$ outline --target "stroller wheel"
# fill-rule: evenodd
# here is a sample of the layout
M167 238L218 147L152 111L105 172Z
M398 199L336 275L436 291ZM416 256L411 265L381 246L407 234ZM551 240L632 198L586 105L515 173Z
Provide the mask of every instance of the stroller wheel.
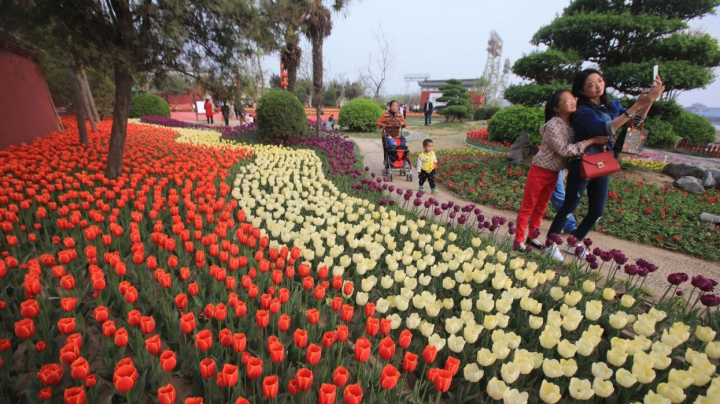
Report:
M392 171L389 175L389 181L392 182L393 180L393 178Z

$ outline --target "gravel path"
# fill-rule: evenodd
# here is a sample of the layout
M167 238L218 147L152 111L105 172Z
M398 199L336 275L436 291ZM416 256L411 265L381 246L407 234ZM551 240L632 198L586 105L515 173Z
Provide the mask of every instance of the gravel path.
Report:
M630 259L631 264L635 259L643 258L659 266L659 271L649 276L645 284L652 292L655 297L659 298L668 286L667 275L677 272L685 272L691 277L699 274L713 279L720 280L720 263L706 261L680 253L619 239L593 231L588 235L594 242L593 246L597 246L605 250L616 248L622 250ZM381 176L383 151L379 140L371 139L353 139L363 156L365 165L370 168L370 172ZM470 201L459 198L440 183L438 187L439 193L432 196L440 202L454 201L462 205L470 204ZM516 217L516 212L499 210L477 204L482 209L485 216L501 216L513 221ZM416 190L418 185L416 172L412 182L406 181L404 177L395 176L393 183L397 187ZM541 228L542 234L546 233L552 222L544 219ZM411 140L419 140L423 134L413 131ZM686 294L690 291L690 284L686 283ZM566 254L566 260L572 260L573 256ZM431 196L425 195L423 201Z

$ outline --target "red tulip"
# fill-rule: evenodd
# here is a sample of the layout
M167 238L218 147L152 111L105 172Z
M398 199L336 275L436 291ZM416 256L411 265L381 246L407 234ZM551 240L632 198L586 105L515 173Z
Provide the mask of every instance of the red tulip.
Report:
M84 381L85 385L87 388L91 388L95 386L97 383L97 377L95 374L91 374L86 376Z
M452 380L452 372L446 369L438 369L434 368L430 370L435 370L431 380L434 384L435 387L438 392L446 392L449 390Z
M184 404L204 404L204 399L201 397L187 397L184 402ZM238 404L240 399L239 398L237 402L236 400L236 404Z
M378 334L380 321L378 318L368 317L366 323L366 333L370 336L374 336Z
M450 371L451 375L452 376L453 376L458 372L460 365L461 361L458 359L451 356L449 356L446 361L445 366L444 368L449 371Z
M155 321L153 317L151 316L141 316L140 320L140 324L141 332L144 334L149 334L153 332L155 328Z
M108 320L102 324L102 330L103 334L107 337L112 337L115 335L116 331L116 327L115 323L111 320Z
M133 327L140 325L142 318L142 316L140 312L136 309L135 309L128 312L127 317L128 324Z
M71 363L71 377L76 380L80 380L84 379L90 372L90 366L89 362L85 359L80 357Z
M394 355L396 346L394 342L389 336L380 341L379 348L379 354L382 359L387 360L391 359Z
M63 374L63 368L60 364L51 363L42 366L40 370L37 374L37 376L41 383L47 386L50 386L58 384L62 378Z
M219 387L229 387L233 386L237 383L239 375L237 366L229 364L224 364L222 370L216 374L216 382Z
M349 322L351 321L354 314L354 307L351 305L346 304L342 306L341 316L341 320L345 322Z
M331 347L335 342L336 340L336 333L333 331L329 331L324 334L322 340L322 345L327 349Z
M233 336L232 347L233 345L233 350L237 353L244 351L245 351L247 342L246 337L244 333L235 333Z
M67 297L61 299L60 302L61 309L65 312L69 312L74 310L77 302L79 300L75 297Z
M58 328L61 333L61 334L66 335L73 334L71 333L75 332L76 326L76 322L74 317L69 317L71 318L61 318L58 322Z
M304 348L307 345L308 341L308 333L304 330L299 328L295 330L294 335L294 342L296 346L300 348Z
M192 332L195 328L195 318L194 313L190 312L191 313L183 314L181 316L180 323L181 331L186 334L188 334Z
M344 367L342 366L338 366L335 370L333 374L333 381L334 385L340 387L344 386L347 382L349 378L349 374L348 370Z
M418 355L413 353L409 351L406 351L404 356L403 363L403 370L407 372L414 372L417 366L418 360Z
M345 389L343 393L343 397L346 403L347 404L358 404L362 403L363 395L363 391L359 383L354 383L356 384L348 385Z
M422 355L423 359L426 363L430 363L434 362L437 354L437 349L432 345L427 345L424 349Z
M64 364L69 365L80 356L80 352L77 346L73 344L67 344L60 349L60 361Z
M269 315L268 311L264 310L258 310L256 313L256 323L260 328L264 328L268 326L269 322Z
M160 340L159 335L155 335L146 339L145 342L146 349L151 355L155 356L159 354L162 347L162 344Z
M318 363L321 358L322 353L322 349L320 346L310 343L306 351L306 360L310 365L314 365Z
M70 290L74 289L76 284L75 282L75 278L70 274L63 276L60 281L60 284L62 288L66 290Z
M289 329L291 321L291 318L286 314L282 314L279 319L278 322L278 327L279 331L284 332L285 332Z
M35 346L35 350L38 352L42 352L46 349L47 345L45 341L38 341ZM1 347L0 350L2 350Z
M380 334L386 336L390 334L392 321L391 320L387 318L382 318L384 319L380 319L379 328L379 330Z
M348 281L349 282L345 282L343 286L343 293L346 297L352 295L352 294L354 290L354 285L353 283Z
M99 306L93 310L95 311L93 312L95 321L99 323L103 323L108 320L109 316L109 310L107 307L103 306Z
M177 357L174 351L168 350L164 350L160 356L160 362L161 366L164 371L173 371L177 364Z
M313 381L313 374L311 370L304 368L297 370L295 379L297 384L297 388L301 391L308 391L312 387Z
M412 341L413 333L406 329L404 329L400 334L398 342L398 346L399 344L401 348L408 348L410 344Z
M314 290L313 295L316 300L322 300L325 296L325 288L322 287L322 285L317 285Z
M160 404L174 404L177 398L177 394L174 387L171 383L166 385L159 388L157 392L158 402Z
M323 383L318 393L318 404L334 404L336 400L336 385L332 384Z
M208 319L213 319L215 316L216 308L214 304L210 303L208 303L205 307L203 311L204 316Z
M370 342L365 337L361 337L356 341L355 348L355 359L360 362L364 363L368 360L370 355L372 346Z
M129 358L123 358L117 364L113 376L113 383L118 392L125 393L132 389L138 378L138 374L131 359Z
M245 398L241 397L239 397L234 404L250 404Z
M176 308L183 310L187 308L188 302L187 295L184 293L179 293L179 294L175 296L174 300Z
M79 333L75 333L70 335L69 335L66 340L66 344L71 344L75 345L78 349L81 349L83 344L82 335Z
M35 325L32 319L26 318L14 323L14 327L16 336L21 339L27 339L34 335L36 331Z
M290 295L290 293L288 289L286 288L281 288L278 293L278 298L280 301L283 304L289 301Z
M224 320L227 316L228 311L227 307L224 303L220 303L216 306L215 315L216 316L214 316L216 320L220 321Z
M233 341L233 335L232 333L229 329L225 328L221 330L220 331L218 335L218 336L221 346L226 347L228 347L232 345Z
M336 331L336 335L337 341L341 342L345 342L347 339L349 334L349 330L347 326L343 325L339 325Z
M50 400L52 397L52 389L48 387L49 388L44 388L38 391L38 398L41 400L45 401L46 400Z
M212 335L210 330L205 329L198 332L195 337L195 345L199 350L204 352L208 350L212 347Z
M40 310L39 303L33 299L29 299L21 302L20 307L21 315L26 318L33 318L37 316Z
M252 357L247 361L246 368L246 374L249 379L254 380L258 378L262 375L263 367L263 361L258 358Z
M278 376L268 376L263 379L262 384L262 392L265 398L269 399L273 398L277 396L279 387L278 384Z
M297 380L295 379L290 379L288 383L288 392L293 396L297 394L300 390L299 391Z
M199 363L200 369L200 373L203 378L207 379L213 377L216 373L216 364L214 360L210 358L205 358Z
M366 316L366 317L370 317L374 316L376 309L376 307L374 303L370 302L365 305L364 312Z
M283 361L285 356L285 349L283 343L275 342L270 344L269 350L270 358L273 363L279 363Z
M75 386L77 387L66 388L64 392L64 404L86 404L86 394L84 388L81 386Z
M314 286L314 279L311 277L307 276L303 278L302 287L307 291L311 290Z
M129 341L129 335L126 329L124 327L117 330L114 335L114 341L116 346L118 347L122 347L127 345Z
M247 312L247 306L245 302L243 301L238 301L234 307L235 311L236 317L241 318L245 316Z
M388 390L393 389L396 385L400 377L399 371L392 365L388 363L382 370L380 378L380 383L383 389Z

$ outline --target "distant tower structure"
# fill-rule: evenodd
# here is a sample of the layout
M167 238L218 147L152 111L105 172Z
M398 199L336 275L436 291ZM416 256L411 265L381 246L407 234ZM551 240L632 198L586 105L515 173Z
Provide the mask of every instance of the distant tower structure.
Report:
M496 31L491 30L487 50L488 56L482 77L477 82L476 88L484 95L485 105L490 105L499 102L504 92L510 71L510 62L507 58L502 68L502 55L503 41Z
M405 87L405 94L408 95L409 93L409 87L410 83L417 82L425 81L429 79L430 78L430 74L426 73L421 73L423 74L406 74L404 75Z

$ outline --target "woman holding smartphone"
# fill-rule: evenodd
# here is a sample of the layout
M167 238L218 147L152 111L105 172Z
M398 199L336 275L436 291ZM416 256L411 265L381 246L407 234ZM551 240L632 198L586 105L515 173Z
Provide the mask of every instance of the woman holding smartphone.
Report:
M577 111L571 116L575 131L575 143L601 136L613 136L617 130L633 118L637 126L643 122L654 101L659 98L665 88L659 76L655 77L654 84L640 95L633 106L627 109L623 108L618 100L608 100L604 78L597 69L585 69L576 75L572 88L572 93L578 99ZM609 175L586 180L580 178L581 159L572 159L568 165L568 175L564 202L553 221L548 234L560 234L568 217L574 213L585 190L588 194L588 212L572 235L577 239L576 244L567 244L566 251L573 254L578 254L577 248L603 214L607 198L609 185ZM594 154L602 152L605 146L611 150L612 144L606 145L592 145L586 149L585 154ZM556 250L557 246L553 244L552 249Z

